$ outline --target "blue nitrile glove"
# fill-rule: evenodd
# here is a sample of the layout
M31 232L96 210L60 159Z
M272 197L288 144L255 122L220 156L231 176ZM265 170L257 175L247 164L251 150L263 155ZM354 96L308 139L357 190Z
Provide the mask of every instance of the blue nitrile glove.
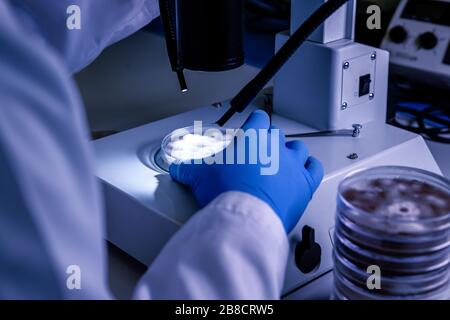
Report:
M268 115L264 112L259 110L252 113L245 123L242 128L246 132L250 129L260 130L269 143L263 144L257 143L257 148L265 148L269 150L268 156L271 150L277 150L270 144L271 136L279 133L279 138L275 141L279 142L279 164L278 173L271 175L263 175L261 169L268 166L261 163L259 155L257 164L249 164L248 157L244 164L218 164L208 164L204 162L200 164L188 163L171 164L170 173L173 179L190 187L200 206L205 206L222 193L229 191L238 191L250 194L269 204L281 220L288 233L294 228L319 185L323 177L323 167L317 159L309 157L307 147L300 141L285 142L285 135L275 127L270 127L270 121ZM242 137L237 137L231 145L226 149L225 154L231 147L236 159L239 146L239 141ZM250 154L249 146L247 142L245 153ZM278 160L274 151L273 161Z

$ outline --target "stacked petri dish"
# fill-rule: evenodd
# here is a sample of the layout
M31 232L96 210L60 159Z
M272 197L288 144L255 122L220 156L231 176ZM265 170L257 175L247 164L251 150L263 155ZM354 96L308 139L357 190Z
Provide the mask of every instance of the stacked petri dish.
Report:
M338 189L337 209L334 239L334 289L332 297L336 299L450 299L450 182L442 177L426 171L412 168L389 166L357 171L343 180Z

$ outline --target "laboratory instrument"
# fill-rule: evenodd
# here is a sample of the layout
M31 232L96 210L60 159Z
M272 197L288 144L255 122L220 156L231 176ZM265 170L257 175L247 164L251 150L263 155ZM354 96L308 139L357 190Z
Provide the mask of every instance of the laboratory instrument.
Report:
M425 82L435 86L450 87L450 0L402 0L397 9L390 23L388 30L381 47L391 53L390 63L393 73L400 74L416 81Z
M421 136L389 125L385 123L389 56L386 51L353 42L354 0L344 5L298 49L276 75L274 83L274 113L272 117L273 124L283 129L287 135L353 128L354 123L364 126L358 137L346 136L319 136L302 138L310 153L324 164L325 176L323 181L298 224L289 235L291 247L281 298L311 298L310 290L301 290L320 282L312 296L329 299L333 286L332 281L328 281L328 275L333 271L333 244L332 237L335 225L336 196L339 184L345 176L354 170L382 165L415 167L439 174L440 170ZM205 123L214 123L228 113L232 114L224 122L226 128L239 128L252 110L262 107L261 99L257 98L247 107L245 102L241 113L228 112L229 101L213 106L205 106L101 139L93 142L97 160L97 175L103 183L107 217L107 239L114 244L144 264L149 265L176 231L199 209L195 200L186 188L174 182L154 161L155 155L161 148L161 143L165 136L177 129L193 125L194 121L201 120ZM313 11L325 2L324 0L292 0L292 29L304 22ZM291 31L285 31L277 35L277 50L288 41ZM309 254L309 248L315 248L313 254Z
M223 71L240 67L244 62L243 35L243 20L244 0L238 0L159 0L161 14L169 57L173 71L177 73L182 91L187 91L187 85L183 73L183 69L202 71Z

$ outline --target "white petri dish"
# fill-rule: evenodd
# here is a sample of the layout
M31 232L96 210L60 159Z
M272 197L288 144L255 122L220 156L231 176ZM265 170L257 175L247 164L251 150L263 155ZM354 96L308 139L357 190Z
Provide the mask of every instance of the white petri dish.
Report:
M209 125L207 126L193 126L177 129L165 137L162 142L160 150L156 152L154 161L160 169L168 172L171 164L175 162L186 162L192 160L199 160L207 158L217 154L224 150L231 142L234 137L234 130L228 130L216 125Z

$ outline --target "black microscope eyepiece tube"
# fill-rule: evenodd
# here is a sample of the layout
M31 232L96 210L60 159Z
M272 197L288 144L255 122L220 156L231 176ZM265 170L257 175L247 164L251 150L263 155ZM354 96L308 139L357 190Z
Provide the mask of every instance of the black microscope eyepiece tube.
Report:
M183 73L183 69L212 72L229 70L241 66L244 62L244 52L243 37L244 31L243 22L244 0L159 0L162 21L166 38L166 43L172 69L177 74L182 92L187 91L187 87Z
M244 62L243 33L243 0L179 0L177 7L177 16L178 52L181 65L186 69L202 71L221 71L233 69L241 66Z

